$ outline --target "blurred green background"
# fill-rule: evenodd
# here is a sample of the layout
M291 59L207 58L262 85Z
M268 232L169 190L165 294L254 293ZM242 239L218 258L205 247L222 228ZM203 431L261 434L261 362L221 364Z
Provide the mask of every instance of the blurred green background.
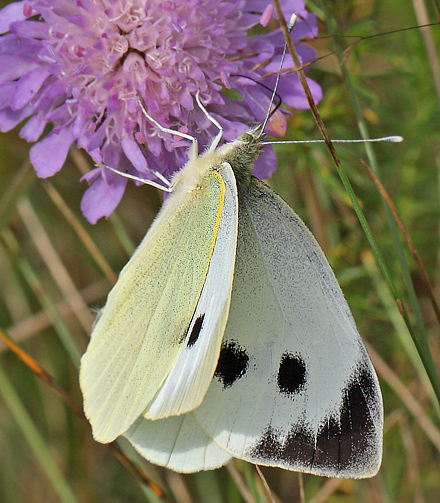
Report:
M93 165L82 151L72 150L64 169L48 181L38 180L28 161L29 145L17 137L17 130L0 136L0 326L15 340L81 404L76 362L86 347L93 316L90 307L100 308L117 274L147 230L161 203L161 195L152 188L130 185L114 217L91 226L78 210L86 182L79 183L80 173ZM361 138L351 85L370 136L403 135L404 143L374 145L382 181L400 214L416 246L438 299L440 290L439 251L440 84L438 54L440 27L387 33L423 24L425 8L429 22L438 20L438 5L416 0L305 2L319 16L320 36L313 43L319 58L308 74L322 86L324 98L318 106L331 138ZM371 354L381 382L385 407L384 459L379 475L366 481L332 480L275 469L262 469L273 492L283 502L301 501L299 485L303 484L307 502L437 502L440 489L440 438L438 405L410 336L325 147L280 145L277 149L279 166L269 183L291 204L316 235L332 264ZM79 419L61 399L0 343L0 501L5 503L32 502L130 502L159 501L116 459L108 447L93 442L88 423ZM418 270L399 231L396 235L402 247L396 245L381 196L359 159L369 161L364 145L336 146L401 300L406 305L417 336L430 344L431 356L439 370L440 330ZM167 502L270 502L252 465L240 462L216 471L182 476L151 465L135 457L141 466L167 493ZM290 120L287 136L292 139L320 138L310 111L297 111ZM342 73L331 34L338 35L337 41L344 49L358 39L359 43L345 53L347 76ZM417 306L408 290L405 274L412 284L417 298ZM408 273L402 269L400 254L407 261Z

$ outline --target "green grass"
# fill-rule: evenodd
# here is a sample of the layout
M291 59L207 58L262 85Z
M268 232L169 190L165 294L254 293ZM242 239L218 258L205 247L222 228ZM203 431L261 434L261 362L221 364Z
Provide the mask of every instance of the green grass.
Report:
M418 25L412 2L395 1L345 2L308 2L320 19L320 39L314 43L320 57L336 50L329 33L341 35L337 42L343 48L355 40L347 36L373 37L361 41L347 54L346 73L342 72L336 55L328 55L312 66L309 74L323 87L324 97L318 107L331 138L359 138L367 128L369 136L403 135L403 144L337 146L337 151L371 231L393 285L393 294L377 262L337 172L324 146L278 146L279 167L269 183L293 206L317 236L333 266L375 364L383 392L385 408L384 459L379 475L369 480L332 480L275 469L262 469L273 493L283 502L300 501L300 487L303 483L306 502L437 502L440 486L440 438L438 404L430 382L439 368L440 330L418 269L399 230L395 229L380 194L359 159L375 167L372 150L377 162L377 171L413 240L438 298L440 290L439 255L439 101L432 70L439 67L428 55L420 28L381 36L374 35ZM130 185L115 216L94 226L87 223L78 208L86 184L79 181L82 163L91 164L81 151L72 151L64 169L48 181L38 180L28 162L29 146L13 132L0 135L0 326L53 377L76 402L81 403L77 369L78 357L85 350L93 317L89 308L101 306L112 283L149 226L160 205L160 196L153 188ZM239 461L217 471L184 476L153 466L136 457L125 441L120 446L166 493L166 499L157 497L104 446L93 442L88 423L77 417L50 386L35 377L31 370L0 344L0 501L7 503L64 502L110 503L159 501L229 503L270 501L254 466ZM318 130L309 111L297 111L289 122L288 137L292 139L319 138ZM405 305L408 314L406 322L399 312L395 296ZM438 48L440 33L437 26L429 30Z

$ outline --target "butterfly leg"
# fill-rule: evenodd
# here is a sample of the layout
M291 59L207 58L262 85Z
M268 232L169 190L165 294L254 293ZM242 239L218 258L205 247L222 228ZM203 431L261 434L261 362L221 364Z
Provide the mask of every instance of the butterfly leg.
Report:
M196 100L198 105L201 110L210 121L211 122L219 129L219 131L214 139L211 144L209 148L210 151L214 151L217 147L223 135L223 128L220 124L215 118L211 116L201 102L200 97L200 91L198 90L196 94Z
M192 159L198 157L198 143L196 138L183 132L170 129L163 126L156 121L153 117L149 115L142 103L142 102L139 96L137 98L140 107L145 117L163 132L167 133L187 139L192 142L192 146L189 152L189 158Z

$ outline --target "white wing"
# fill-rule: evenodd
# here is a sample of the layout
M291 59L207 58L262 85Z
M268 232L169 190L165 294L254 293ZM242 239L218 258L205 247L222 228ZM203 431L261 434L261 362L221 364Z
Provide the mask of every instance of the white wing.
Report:
M203 429L230 455L255 463L308 472L326 476L358 478L372 476L377 472L381 462L383 415L381 394L375 373L339 285L319 245L300 219L280 197L262 182L254 178L244 193L240 195L238 244L231 308L215 378L203 403L194 413Z
M228 462L231 457L225 450L217 446L213 439L205 433L196 420L192 412L183 415L155 421L141 418L124 434L142 456L153 463L180 472L190 473L219 468Z

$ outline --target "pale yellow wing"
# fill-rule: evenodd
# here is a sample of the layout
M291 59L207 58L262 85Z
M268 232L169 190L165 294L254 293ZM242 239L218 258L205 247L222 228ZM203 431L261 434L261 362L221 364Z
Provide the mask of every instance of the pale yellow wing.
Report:
M93 330L90 343L81 361L80 382L84 397L85 412L92 426L94 437L101 442L110 442L127 430L146 408L157 392L171 369L182 346L205 281L219 226L224 199L225 187L221 177L216 171L210 171L192 191L171 194L142 242L121 273Z
M229 312L235 263L238 226L238 201L235 177L231 167L227 162L215 169L219 172L225 185L225 192L223 206L217 236L203 288L201 293L184 341L172 368L160 389L144 413L144 418L156 420L185 413L199 406L205 396L216 367Z

